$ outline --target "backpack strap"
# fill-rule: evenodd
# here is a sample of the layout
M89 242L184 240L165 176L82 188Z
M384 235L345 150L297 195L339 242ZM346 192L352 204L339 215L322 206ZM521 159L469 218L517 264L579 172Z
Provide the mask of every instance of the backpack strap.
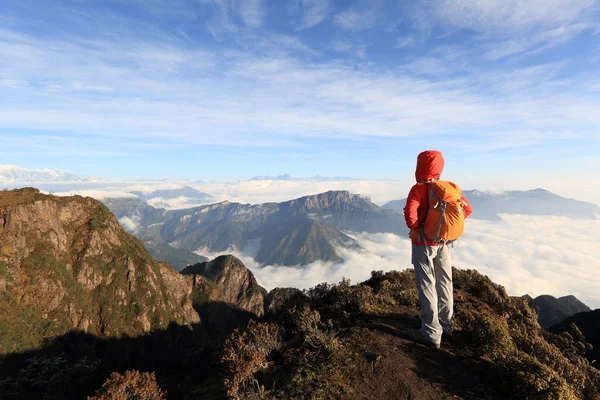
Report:
M439 237L444 217L446 211L447 203L440 198L430 186L430 191L437 201L441 210L440 219L439 219L437 228L436 233L436 240L439 240Z

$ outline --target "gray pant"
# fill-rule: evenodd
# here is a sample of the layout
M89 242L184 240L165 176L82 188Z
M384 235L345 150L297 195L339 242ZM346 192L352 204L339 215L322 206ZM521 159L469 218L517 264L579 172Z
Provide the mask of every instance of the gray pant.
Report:
M443 332L451 333L453 329L452 317L453 313L453 293L451 251L448 245L432 246L419 246L412 244L412 263L414 267L420 305L422 310L422 320L421 333L432 342L440 343Z

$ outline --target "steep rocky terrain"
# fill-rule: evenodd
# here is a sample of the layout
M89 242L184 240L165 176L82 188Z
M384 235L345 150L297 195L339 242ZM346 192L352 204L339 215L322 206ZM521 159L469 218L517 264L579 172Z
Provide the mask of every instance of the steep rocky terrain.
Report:
M155 209L138 200L126 199L110 199L105 202L119 219L127 218L135 223L135 234L146 240L161 241L182 250L191 251L225 252L233 247L240 249L257 241L261 243L254 259L261 264L304 265L318 260L327 261L336 261L340 259L339 248L358 249L360 245L342 231L359 232L388 232L404 234L406 230L401 216L389 210L382 210L367 198L344 191L331 191L280 203L268 203L260 205L252 205L226 202L184 210L168 211Z
M194 278L194 282L200 282L198 275L208 278L213 285L212 290L202 290L197 294L204 296L204 302L222 302L237 306L243 309L251 312L258 316L263 316L265 308L265 299L267 295L267 291L258 284L251 271L247 269L243 263L235 257L230 255L221 256L209 262L200 263L186 268L180 273L184 275L192 275ZM201 283L195 283L196 287L201 287Z
M509 297L504 289L476 271L453 270L456 308L454 339L443 343L439 351L408 341L407 330L419 327L419 311L413 271L383 273L374 271L370 279L356 286L344 281L336 285L322 284L306 291L281 287L267 294L239 260L228 255L186 268L183 275L148 256L140 241L125 233L104 206L90 198L45 196L32 189L0 193L0 372L0 398L5 399L49 399L114 398L127 392L127 398L220 399L539 399L600 399L600 372L590 363L591 346L585 337L595 338L598 318L595 312L575 314L555 335L538 326L537 313L528 299Z
M0 310L0 353L19 351L38 347L44 337L56 335L74 329L100 336L138 335L153 329L165 328L170 323L185 325L200 322L192 306L192 290L191 279L180 275L167 265L153 260L138 239L126 233L106 207L93 199L77 197L62 198L43 195L33 188L0 193Z
M133 234L141 240L148 251L155 259L166 262L179 272L186 266L209 260L207 258L196 254L191 251L184 248L176 248L172 246L163 239L160 233L162 226L162 222L167 212L162 209L158 209L150 206L142 200L134 198L105 199L105 203L109 208L118 218L121 223L129 232Z

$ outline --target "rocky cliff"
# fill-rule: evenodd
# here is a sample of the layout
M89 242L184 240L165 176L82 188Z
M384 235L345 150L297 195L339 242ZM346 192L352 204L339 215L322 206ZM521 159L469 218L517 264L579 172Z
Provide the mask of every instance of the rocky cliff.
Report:
M198 315L192 306L192 278L180 275L166 264L153 260L139 240L124 231L116 219L104 205L90 198L74 197L63 198L40 194L36 189L23 189L0 192L0 311L0 353L29 349L38 346L44 337L53 336L75 329L102 337L140 334L151 330L165 328L170 322L184 325L199 322Z
M258 284L251 271L247 269L243 263L235 257L230 255L223 255L209 262L200 263L186 268L180 274L193 276L195 288L198 292L197 298L203 297L202 302L222 302L230 304L260 316L264 314L267 291ZM201 277L209 278L210 283L205 282Z

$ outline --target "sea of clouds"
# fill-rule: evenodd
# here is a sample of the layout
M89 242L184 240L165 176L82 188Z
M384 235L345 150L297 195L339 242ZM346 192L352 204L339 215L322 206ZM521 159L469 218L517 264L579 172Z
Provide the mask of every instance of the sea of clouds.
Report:
M534 297L545 293L558 297L572 294L592 308L600 308L600 254L594 250L596 239L600 234L600 221L575 221L568 218L513 215L502 215L502 221L494 222L473 219L467 220L466 232L453 249L453 266L463 269L475 269L488 276L495 282L504 286L510 295L519 296L528 294ZM335 283L346 277L355 283L367 280L373 270L391 271L410 268L411 242L406 238L391 234L354 234L366 250L360 252L352 251L343 253L342 262L334 263L318 262L302 267L261 266L252 259L256 248L230 251L239 258L252 270L260 284L269 290L278 287L308 288L323 282ZM211 258L219 254L202 254Z
M573 294L591 307L600 308L600 253L594 250L600 233L600 220L584 221L558 217L503 215L501 221L494 222L472 219L467 220L466 232L454 250L454 264L457 268L475 269L489 276L492 280L505 286L511 295L531 295L550 294L556 297ZM347 190L369 196L376 204L382 205L391 200L404 198L413 183L400 181L368 180L315 182L266 180L229 183L147 182L112 183L67 187L54 191L59 195L81 194L101 199L113 197L132 197L131 190L150 192L161 189L175 189L188 185L213 196L214 200L250 203L279 202L331 190ZM366 280L373 270L402 270L410 267L410 242L405 238L390 234L352 234L366 249L362 252L344 252L340 263L316 263L298 268L275 266L259 266L253 259L254 249L232 250L255 274L260 283L268 289L280 286L307 288L322 282L338 282L344 277L356 282ZM172 209L196 206L192 199L178 197L170 199L154 199L148 203L166 205ZM120 222L134 232L138 221L127 219Z
M100 200L118 197L135 197L131 192L136 191L147 193L151 193L158 190L174 190L189 186L203 193L210 194L214 200L210 203L225 201L255 204L260 204L268 202L281 202L309 195L321 193L332 190L347 190L353 193L368 195L377 205L382 205L390 201L405 197L413 183L408 182L383 180L326 181L320 182L265 180L259 181L219 182L200 183L180 182L138 182L106 183L96 186L74 184L68 185L62 184L53 191L53 185L47 184L40 186L44 191L53 193L60 196L66 196L75 194L93 197ZM205 204L206 202L200 203L191 198L183 196L170 198L158 197L146 201L152 206L169 209L178 209L189 208Z

